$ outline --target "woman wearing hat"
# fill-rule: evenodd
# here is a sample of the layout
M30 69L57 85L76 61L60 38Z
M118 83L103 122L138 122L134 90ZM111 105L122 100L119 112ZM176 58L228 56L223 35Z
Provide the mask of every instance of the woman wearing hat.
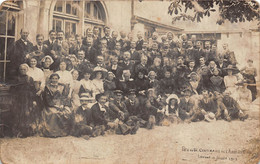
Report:
M93 97L95 97L95 95L102 93L104 93L104 84L103 80L105 77L107 70L101 67L95 67L93 71L93 78L92 82L93 90Z
M50 82L45 88L43 94L43 99L45 106L45 108L43 112L43 121L41 125L41 135L48 137L56 137L65 136L69 134L70 129L69 126L68 127L71 115L71 111L69 107L70 104L68 103L67 98L69 93L66 85L58 83L60 78L58 74L56 73L55 73L50 76Z
M81 96L82 93L90 93L93 98L93 85L91 80L90 79L92 71L93 70L87 69L86 68L83 74L83 79L80 80L80 85L81 83L78 95Z
M13 105L12 115L14 116L13 123L13 134L18 136L21 137L25 137L29 136L33 134L33 124L35 124L35 120L34 119L35 117L33 111L36 104L36 89L32 77L28 76L27 73L29 66L26 64L21 64L19 68L19 74L15 80L14 82L14 86L10 87L10 92L13 94L16 101Z
M228 67L224 69L227 71L227 76L224 76L224 82L226 89L227 90L231 91L234 95L234 92L236 92L236 88L237 88L236 84L238 81L237 76L234 75L240 72L239 71L238 69L233 67L233 65L228 65Z
M180 102L180 101L177 95L175 94L171 94L166 100L167 106L166 104L166 108L165 115L173 121L171 122L178 120L178 105Z

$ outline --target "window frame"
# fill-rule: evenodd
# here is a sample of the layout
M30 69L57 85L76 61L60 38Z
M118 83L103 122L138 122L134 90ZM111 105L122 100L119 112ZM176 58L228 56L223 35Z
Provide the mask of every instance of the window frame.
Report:
M0 59L0 64L4 63L3 64L0 68L3 68L3 72L0 76L2 77L2 81L1 79L0 81L4 82L6 81L7 65L7 64L11 62L8 58L7 60L7 53L8 39L14 39L14 44L16 40L17 30L17 26L18 18L16 16L14 17L15 19L14 35L12 36L8 34L8 19L9 13L16 13L20 11L18 4L11 2L5 2L3 3L3 7L1 11L2 12L6 12L5 18L6 16L5 22L6 24L5 29L5 33L4 35L0 35L0 38L4 38L5 39L4 46L4 58L2 59Z

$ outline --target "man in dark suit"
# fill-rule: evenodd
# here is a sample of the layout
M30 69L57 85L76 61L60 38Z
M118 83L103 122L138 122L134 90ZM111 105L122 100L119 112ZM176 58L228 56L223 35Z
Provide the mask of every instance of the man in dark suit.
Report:
M30 57L35 57L37 60L37 67L40 67L41 65L40 60L41 62L41 60L44 56L48 55L49 49L48 51L48 46L43 44L43 42L44 36L41 34L37 34L36 36L36 40L37 44L33 47L33 51L30 55L32 56Z
M109 27L105 26L107 27L104 27L104 32L105 36L101 39L105 39L107 42L107 47L108 45L108 44L112 38L110 36L110 31L111 31Z
M124 93L120 90L115 90L114 92L115 98L114 96L114 100L109 103L109 106L112 111L118 115L116 117L123 122L119 122L118 127L120 127L116 130L117 134L121 134L125 135L131 133L131 134L135 134L139 127L139 125L140 124L132 122L135 120L129 120L129 113L127 109L126 105L122 100L122 93ZM128 121L128 124L125 123Z
M48 54L50 54L50 52L52 49L53 44L55 43L56 37L56 32L53 30L52 29L49 33L49 39L44 41L43 44L43 45L47 45L49 53L48 51Z
M183 120L187 120L189 122L196 120L196 109L195 111L196 106L195 105L195 101L192 99L190 97L192 93L191 89L187 88L182 91L182 92L184 95L185 96L180 99L179 108L179 117ZM199 110L197 113L200 113Z
M93 122L94 126L102 126L106 127L108 122L113 121L111 118L111 116L116 115L108 108L109 107L105 105L107 101L107 96L103 94L98 94L97 93L96 98L97 103L96 103L91 107L92 115Z
M121 45L121 51L124 52L130 49L128 49L127 41L126 32L124 31L120 31L120 37L121 37L119 41Z
M117 43L118 32L117 31L113 31L112 34L112 38L110 39L109 40L107 44L108 46L108 48L110 51L115 49L116 41Z
M107 67L107 70L111 72L115 75L117 79L121 78L122 72L122 66L121 68L118 64L118 56L113 56L111 59L111 66Z
M11 47L9 52L10 54L10 59L11 61L10 66L11 66L10 70L10 74L15 75L18 73L18 69L20 65L21 64L26 62L29 57L29 52L30 54L33 50L33 45L28 39L29 31L25 29L21 29L20 36L21 34L21 38L15 42L13 46Z
M138 39L136 43L136 50L138 51L142 50L143 42L144 42L142 34L140 31L138 31L137 36Z
M76 109L73 114L73 127L70 133L71 133L71 135L78 137L85 135L91 135L92 133L93 126L92 115L92 111L90 107L91 101L93 101L93 98L90 98L86 93L82 93L80 98L81 106Z
M86 52L87 48L87 46L83 44L83 41L82 36L78 35L75 36L76 40L76 43L74 51L72 51L72 54L76 54L79 50L82 50Z
M130 70L131 74L134 75L134 65L130 60L131 56L129 52L124 52L123 58L123 62L119 64L121 65L118 66L122 67L123 70Z

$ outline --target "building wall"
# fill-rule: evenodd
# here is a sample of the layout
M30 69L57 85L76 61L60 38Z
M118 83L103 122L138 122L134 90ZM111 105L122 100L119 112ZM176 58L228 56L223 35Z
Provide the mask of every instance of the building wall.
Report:
M130 22L131 18L131 1L106 1L104 2L107 8L109 20L108 21L108 26L110 26L112 30L120 31L122 30L128 32L132 31L131 30L131 26Z

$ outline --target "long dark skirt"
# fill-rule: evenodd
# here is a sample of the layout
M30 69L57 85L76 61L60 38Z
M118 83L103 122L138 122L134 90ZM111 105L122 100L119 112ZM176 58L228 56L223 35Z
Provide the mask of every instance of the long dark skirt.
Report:
M47 137L59 137L66 136L70 133L71 125L71 113L68 111L64 109L59 109L52 107L49 108L42 111L42 121L39 127L40 135Z

